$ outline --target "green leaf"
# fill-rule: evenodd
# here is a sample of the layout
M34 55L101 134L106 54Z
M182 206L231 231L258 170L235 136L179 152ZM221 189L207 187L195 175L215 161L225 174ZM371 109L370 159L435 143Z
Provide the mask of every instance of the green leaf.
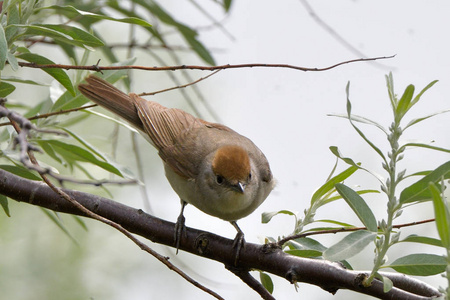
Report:
M393 287L393 283L388 277L384 276L377 272L375 276L377 278L383 282L383 292L385 293L389 292L392 288Z
M406 188L401 192L399 200L401 204L409 203L419 201L428 201L432 199L431 192L429 188L429 183L431 182L436 183L440 182L442 178L446 179L450 179L450 161L448 161L415 183Z
M389 74L385 76L386 78L386 84L387 84L389 99L390 97L391 107L392 107L394 112L395 112L397 105L397 100L394 89L394 85L392 73L391 71Z
M105 45L101 40L87 32L79 28L67 25L60 24L56 25L48 24L26 25L17 25L10 25L16 27L25 29L25 32L20 36L43 36L51 38L62 43L77 46L83 48L86 46L93 47L97 47Z
M450 153L450 149L443 148L430 145L421 143L407 143L400 147L398 151L403 151L405 148L410 147L418 147L430 149L443 152Z
M315 220L314 222L316 223L321 222L333 224L341 226L347 228L351 228L355 227L354 225L347 223L341 222L334 220L325 219L321 219L319 220Z
M230 9L232 2L232 0L224 0L223 3L224 8L227 13Z
M351 118L352 121L354 121L358 122L375 126L384 132L386 135L389 134L387 130L380 124L374 121L364 117L357 115L352 115ZM328 114L328 116L332 116L337 117L348 119L348 115L334 114Z
M6 38L4 29L1 23L0 24L0 70L3 70L7 59L8 48L8 44Z
M98 160L92 153L78 146L72 144L68 144L57 140L41 140L41 144L43 142L47 143L52 146L55 151L60 155L64 156L67 159L72 159L76 161L89 162L102 168L112 173L122 177L121 172L115 167L107 162Z
M292 255L302 257L309 258L314 257L318 257L322 256L322 252L321 251L313 250L309 250L311 249L305 250L295 249L293 250L286 250L285 252Z
M15 90L15 86L11 84L1 81L0 82L0 97L5 97L10 94Z
M371 142L363 133L353 122L351 118L352 117L351 112L351 103L349 97L349 95L350 81L347 85L346 89L347 101L347 114L351 125L369 146L377 152L383 160L386 165L388 164L386 159L382 151Z
M312 204L321 199L322 195L323 196L332 189L334 188L335 184L339 183L343 181L352 175L359 168L356 166L352 166L347 169L330 179L317 190L313 195L311 199L311 204Z
M1 80L3 81L19 83L26 84L42 86L50 86L50 85L32 80L26 79L21 78L12 76L8 76L6 77L2 77Z
M412 101L410 107L411 107L417 103L420 99L423 94L436 83L439 81L437 80L435 80L430 83L423 89L421 91Z
M369 230L373 232L377 232L378 231L376 219L369 207L361 196L356 193L355 191L343 184L339 183L334 186L338 192L344 199L350 207L351 207L358 217L367 228Z
M442 247L442 241L438 239L427 237L415 235L409 235L409 236L399 242L412 242L425 244L429 245Z
M108 16L80 10L77 9L72 6L65 6L53 5L51 6L43 7L37 10L55 10L59 13L64 15L68 18L72 20L80 20L84 19L95 20L106 20L125 23L137 25L147 27L151 27L151 24L142 19L136 18L130 17L132 18L115 18Z
M268 223L273 217L279 214L284 214L296 216L297 215L293 212L288 210L279 210L281 211L270 212L266 212L262 213L262 221L260 221L264 224Z
M48 24L39 24L38 26L56 31L69 36L73 39L72 41L67 44L73 44L77 46L80 45L85 45L89 46L94 47L104 46L104 44L101 40L89 33L83 30L76 27L60 24L56 25ZM63 42L66 42L66 38L64 39L57 39Z
M70 79L68 75L62 69L56 68L43 68L42 70L47 73L54 78L59 82L75 97L75 91ZM40 64L54 64L54 62L44 57L37 54L31 53L21 53L17 57L33 63Z
M431 192L433 200L434 209L435 215L435 221L439 235L443 245L446 249L450 249L450 215L449 208L446 201L442 198L441 192L438 188L435 183L429 183L429 188Z
M270 276L263 272L260 272L260 279L261 283L267 291L271 294L273 293L274 287L272 280Z
M409 127L418 123L422 121L437 115L445 113L450 112L450 109L448 109L436 113L430 114L432 115L427 115L427 116L411 120L404 128L403 131L404 131Z
M57 212L50 212L49 210L42 208L40 209L62 230L66 235L68 237L76 244L78 244L77 242L67 229L64 224L59 218L59 216Z
M5 213L8 217L11 217L8 204L8 200L6 196L0 194L0 204L3 209Z
M331 261L339 261L347 259L352 257L363 250L367 245L375 240L377 234L366 230L360 230L349 234L340 241L323 252L324 258Z
M412 98L414 94L415 87L412 85L408 85L403 94L397 105L397 107L395 111L395 118L396 122L399 122L410 108L411 107L410 105Z
M14 174L21 177L28 179L37 181L41 181L42 179L41 177L32 172L26 168L22 166L8 165L0 165L0 169L2 169L6 171Z
M436 255L432 254L412 254L400 258L396 260L391 264L384 267L389 267L401 273L409 275L420 276L427 276L439 274L445 271L447 265L446 260L443 256Z
M303 238L299 238L292 241L289 241L288 244L291 250L295 249L302 250L315 250L321 252L326 251L324 250L328 249L319 242L311 238L305 237Z

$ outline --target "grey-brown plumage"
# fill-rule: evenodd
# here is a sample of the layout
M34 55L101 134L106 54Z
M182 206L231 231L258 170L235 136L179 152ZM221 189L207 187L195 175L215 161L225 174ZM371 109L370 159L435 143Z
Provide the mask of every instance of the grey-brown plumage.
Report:
M165 107L155 102L146 100L133 93L127 95L99 77L92 75L86 78L87 84L80 84L78 88L81 93L96 103L118 115L127 121L142 133L145 138L155 147L164 163L167 178L171 185L182 201L182 209L176 226L175 244L178 250L182 228L184 224L183 210L186 203L190 203L204 212L211 215L231 222L238 231L235 241L237 253L235 257L237 261L240 248L243 244L243 234L237 225L235 221L252 213L267 197L272 190L275 184L267 159L251 140L220 124L207 122L179 109Z

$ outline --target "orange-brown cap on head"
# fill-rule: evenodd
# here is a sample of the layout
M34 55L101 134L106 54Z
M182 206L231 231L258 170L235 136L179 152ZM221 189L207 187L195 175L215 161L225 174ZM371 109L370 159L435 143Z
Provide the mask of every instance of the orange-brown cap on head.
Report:
M226 145L221 147L217 150L213 159L212 166L213 172L218 175L220 175L227 179L230 183L234 183L241 182L248 179L251 170L249 157L246 150L239 146L230 145Z

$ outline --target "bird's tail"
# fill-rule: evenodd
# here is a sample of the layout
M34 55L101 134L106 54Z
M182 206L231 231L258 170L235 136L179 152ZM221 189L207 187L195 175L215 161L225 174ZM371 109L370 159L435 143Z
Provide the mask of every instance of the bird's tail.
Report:
M121 91L106 81L94 75L90 75L85 79L88 84L79 84L78 88L82 94L97 104L107 109L123 118L139 130L143 130L143 125L138 115L138 113L133 101L130 96Z

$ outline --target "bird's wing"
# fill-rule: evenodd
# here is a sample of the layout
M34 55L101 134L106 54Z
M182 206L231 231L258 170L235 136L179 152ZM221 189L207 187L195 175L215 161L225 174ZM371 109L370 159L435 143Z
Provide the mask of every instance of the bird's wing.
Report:
M145 131L159 152L160 157L178 174L186 178L195 178L198 173L199 164L204 156L217 147L214 143L202 143L201 147L197 144L201 136L206 137L210 134L205 132L212 128L225 131L232 132L232 130L225 126L220 124L211 123L195 117L181 109L167 108L155 102L146 100L132 93L130 95L134 102L139 116L144 126Z

